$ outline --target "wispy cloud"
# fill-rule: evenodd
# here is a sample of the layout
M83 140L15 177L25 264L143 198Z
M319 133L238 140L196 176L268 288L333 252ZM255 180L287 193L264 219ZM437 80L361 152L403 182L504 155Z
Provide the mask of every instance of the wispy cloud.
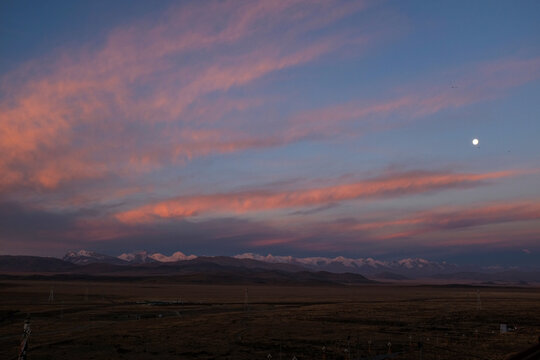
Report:
M181 218L191 217L208 213L242 213L287 208L318 207L354 199L369 198L392 197L456 188L464 188L481 185L485 181L514 176L520 173L516 171L493 172L480 174L456 173L439 173L420 171L400 173L358 182L310 189L280 192L256 191L181 197L144 206L116 214L116 218L125 223L150 222L158 219Z
M521 246L534 246L538 241L540 234L537 229L540 218L540 206L538 200L484 203L476 206L467 205L448 207L437 207L417 212L401 217L390 215L388 211L381 216L382 220L373 220L372 215L362 217L311 222L302 224L288 225L286 233L282 233L279 238L254 238L247 243L254 247L273 247L285 245L289 248L307 251L342 253L361 249L369 251L375 250L385 252L406 248L410 251L417 250L443 251L447 249L459 247L463 251L488 245L500 249Z
M200 111L194 108L207 95L245 85L270 73L309 62L355 39L361 34L346 34L333 31L314 36L309 34L366 7L364 2L338 3L296 1L250 2L234 2L226 1L186 4L169 9L158 25L148 19L113 30L102 45L95 48L66 49L63 54L27 64L4 78L1 84L3 95L0 101L0 171L4 174L0 183L0 191L16 186L52 189L69 182L137 172L141 163L157 165L209 154L236 151L253 147L270 146L275 143L244 135L236 129L202 128L198 125L189 126ZM236 104L220 106L219 112L244 106ZM161 140L155 145L154 138Z
M3 95L0 99L0 169L3 175L0 181L0 193L23 187L43 191L56 189L62 185L117 176L132 177L172 164L182 164L197 157L279 146L309 138L325 138L339 134L351 134L350 123L360 127L360 132L388 125L379 118L398 113L399 122L432 114L443 109L462 106L496 96L504 90L539 77L540 59L505 59L479 64L459 81L461 89L422 87L412 84L406 95L379 99L360 99L294 115L284 124L265 134L246 131L244 124L229 122L226 127L216 122L226 113L261 105L261 99L214 98L216 93L225 93L232 88L244 86L277 71L308 63L347 44L358 44L370 38L371 34L329 29L329 25L367 8L365 2L340 2L336 3L295 1L294 2L212 2L187 4L169 9L158 25L147 19L113 30L101 46L65 50L61 56L52 55L24 66L5 77L1 84Z
M396 95L381 99L372 99L360 98L344 103L306 111L293 116L289 121L288 140L293 141L300 139L309 138L332 137L341 134L350 134L351 125L357 129L354 134L359 135L403 125L447 109L457 108L503 96L508 90L540 78L540 57L523 59L504 58L470 65L468 68L454 69L455 76L450 83L446 79L448 75L442 76L438 84L420 79L418 84L414 83L401 86ZM392 117L390 121L382 120ZM460 84L455 87L451 84Z
M474 207L446 208L437 208L421 212L402 218L353 224L348 229L352 231L368 231L378 235L380 239L389 239L413 237L421 234L428 233L470 228L479 226L500 224L514 222L536 220L540 219L540 202L536 201L523 201L519 202L499 203L486 204Z

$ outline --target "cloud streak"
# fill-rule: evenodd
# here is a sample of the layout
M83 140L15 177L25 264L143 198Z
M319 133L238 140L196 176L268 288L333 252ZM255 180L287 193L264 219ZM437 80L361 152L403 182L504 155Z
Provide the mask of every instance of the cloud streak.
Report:
M232 152L248 148L271 146L276 143L245 135L235 129L201 128L202 123L193 124L188 115L198 112L193 107L206 96L248 84L271 73L309 62L346 44L358 36L331 32L307 40L311 33L323 29L330 24L365 8L364 2L330 4L326 2L310 3L301 1L250 2L219 2L193 3L171 8L157 25L148 19L112 31L102 46L67 51L61 56L30 63L4 78L1 84L3 95L0 99L0 171L5 174L0 182L0 191L10 191L14 186L50 190L70 182L88 179L95 179L153 169L139 164L158 166L209 154ZM154 143L153 138L161 138L160 145ZM180 133L180 138L171 136Z
M1 85L3 95L0 99L0 169L4 175L0 181L0 193L19 188L52 191L65 184L122 176L135 177L171 164L182 164L197 157L279 146L311 138L327 138L340 134L360 133L389 125L380 118L398 114L399 121L426 116L447 108L463 106L495 96L505 90L538 78L540 74L540 59L508 59L481 63L460 82L460 90L428 88L407 90L407 95L382 100L362 99L293 115L285 124L264 135L243 130L244 124L231 122L225 127L217 122L225 113L262 105L260 99L237 99L224 97L212 106L215 93L225 93L232 88L244 86L275 72L311 62L348 44L359 44L374 36L366 33L328 30L329 25L368 8L365 2L340 2L336 3L295 1L289 2L276 1L269 4L265 2L215 2L188 4L171 8L157 25L148 19L111 31L103 45L66 51L60 56L53 56L28 64L3 78ZM350 124L361 127L351 132Z
M517 245L530 247L534 247L540 236L536 226L540 220L540 206L538 200L534 200L485 203L475 206L436 207L431 209L415 212L408 216L388 220L389 215L385 214L384 219L374 220L360 217L321 222L311 222L307 224L296 224L286 227L288 232L277 238L255 238L248 242L251 247L263 248L284 246L287 248L305 251L330 252L342 255L345 251L357 251L361 249L368 251L392 252L403 249L410 251L443 251L450 248L462 248L458 252L477 247L489 245L499 248L511 248Z
M521 201L519 202L495 203L475 207L443 208L438 208L415 213L411 216L392 220L386 220L352 224L346 228L351 231L369 232L379 239L384 240L407 238L411 238L428 233L451 231L483 226L488 225L494 225L517 222L540 220L540 203L536 201ZM484 240L489 243L489 239Z
M458 83L460 87L452 87L445 82L443 86L431 84L410 84L401 88L397 92L406 94L387 98L383 100L375 99L369 100L360 98L349 102L306 111L293 116L289 121L288 139L293 142L299 139L328 137L350 132L350 126L354 125L358 134L401 126L415 119L420 119L444 110L463 107L475 103L500 97L508 90L536 80L540 78L540 57L525 59L515 59L509 58L483 62L471 66L467 69L462 69L452 82ZM388 121L381 120L393 117Z
M355 199L393 197L437 191L455 188L465 188L480 185L486 181L512 176L521 173L514 171L507 171L478 174L456 173L438 173L418 171L411 171L353 183L302 190L279 192L256 191L181 197L144 206L116 214L116 218L122 222L127 223L151 222L157 219L185 218L212 213L233 213L240 214L250 212L277 209L322 206Z

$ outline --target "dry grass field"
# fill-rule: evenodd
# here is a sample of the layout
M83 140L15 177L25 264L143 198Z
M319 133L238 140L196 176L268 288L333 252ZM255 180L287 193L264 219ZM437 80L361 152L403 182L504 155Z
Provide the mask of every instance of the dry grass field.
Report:
M299 359L504 359L507 354L524 349L535 343L540 332L540 289L481 287L478 293L476 287L451 287L378 285L321 287L244 285L189 285L156 281L120 282L5 280L0 283L0 359L16 359L24 320L30 313L32 330L28 358L32 360L95 359L262 359ZM499 323L517 326L517 330L504 334L499 333ZM48 301L51 288L54 292L54 301ZM477 293L482 301L479 309Z

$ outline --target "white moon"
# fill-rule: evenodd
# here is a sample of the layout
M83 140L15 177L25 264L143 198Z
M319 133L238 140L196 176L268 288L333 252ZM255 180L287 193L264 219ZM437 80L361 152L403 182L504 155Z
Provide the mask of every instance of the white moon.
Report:
M476 138L472 140L472 144L476 146L479 144L479 140Z

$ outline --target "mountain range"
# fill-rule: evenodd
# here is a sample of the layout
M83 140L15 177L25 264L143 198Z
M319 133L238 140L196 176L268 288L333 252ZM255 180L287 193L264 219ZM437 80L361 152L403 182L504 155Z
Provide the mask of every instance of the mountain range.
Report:
M399 276L413 278L430 276L438 274L446 274L461 271L456 265L443 262L436 262L418 258L409 258L393 261L383 261L370 258L347 258L342 256L333 258L321 257L310 257L274 256L270 254L265 256L251 253L245 253L231 257L237 259L247 259L269 264L293 265L304 270L315 271L325 271L333 273L352 273L373 276L379 274L384 274L388 275L394 273ZM88 264L97 262L122 265L133 264L168 263L197 259L197 255L187 255L179 251L169 256L158 253L150 253L146 251L141 251L130 253L124 253L116 257L109 256L85 250L81 250L77 252L70 251L63 257L64 261L76 264Z
M338 273L345 272L349 272L373 276L373 275L395 273L412 278L429 276L437 274L454 272L459 269L456 265L443 262L436 262L418 258L408 258L392 261L383 261L370 258L346 258L341 256L333 258L319 257L313 257L299 258L288 256L275 256L269 255L265 256L249 253L238 255L235 258L250 259L273 263L283 263L296 264L313 270L326 271Z
M232 257L197 257L188 260L161 262L147 256L126 257L134 261L146 259L144 263L136 263L125 260L120 264L108 257L85 251L68 253L67 258L79 263L74 263L56 258L31 256L0 256L0 279L15 279L19 278L73 280L100 280L113 281L156 280L165 278L169 281L185 283L228 284L265 284L300 285L339 285L364 284L373 282L360 274L344 273L339 274L322 271L310 271L292 264L267 263L251 259L239 259Z
M68 251L63 259L29 256L0 256L0 272L7 276L24 273L70 276L149 277L171 276L180 281L214 283L242 283L246 282L265 283L307 283L311 284L324 283L366 283L368 278L380 281L406 281L424 279L445 283L459 282L520 284L540 282L540 271L520 271L513 269L466 267L444 262L437 262L419 258L408 258L391 261L384 261L371 258L319 257L266 256L250 253L246 253L230 257L224 256L205 256L187 255L178 251L169 256L163 254L144 251L122 254L116 257L86 250Z

